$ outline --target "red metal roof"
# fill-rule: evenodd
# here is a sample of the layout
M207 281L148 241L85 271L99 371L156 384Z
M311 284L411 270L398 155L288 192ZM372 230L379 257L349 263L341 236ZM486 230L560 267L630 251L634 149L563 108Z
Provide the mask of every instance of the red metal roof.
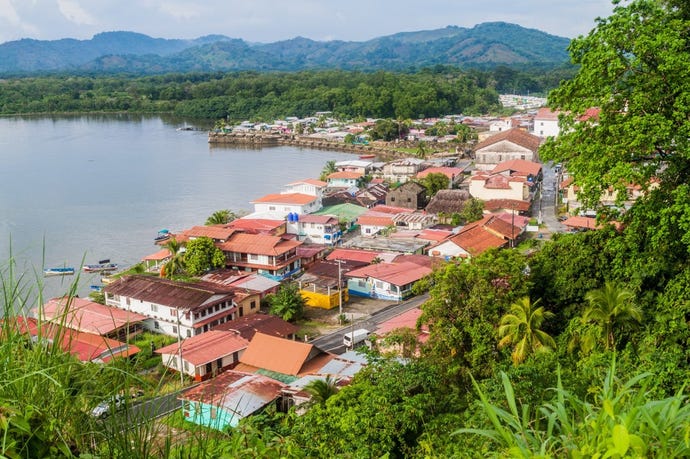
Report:
M142 261L161 261L171 257L171 253L170 250L166 248L158 251L153 254L148 255L143 258Z
M185 239L190 239L203 237L207 237L214 240L221 241L227 240L235 231L233 228L230 228L225 225L213 225L209 226L195 226L189 229L182 231L179 236Z
M255 233L274 233L276 230L285 225L285 220L256 219L254 218L240 218L228 223L229 226L235 229Z
M469 225L458 234L450 239L454 243L472 255L476 256L491 248L497 248L506 245L507 241L500 237L493 234L485 229L482 225Z
M181 344L182 358L196 366L202 365L217 360L234 353L245 349L250 342L236 333L228 331L221 331L216 329L185 339ZM159 354L180 354L179 343L175 343L156 350L155 352Z
M336 172L329 174L327 178L330 179L357 179L363 176L364 174L360 172L346 171L339 171L341 172Z
M535 177L538 175L542 168L541 164L535 162L519 159L512 159L514 160L505 161L500 163L492 170L492 174L494 174L506 171L510 171L511 174L515 172L519 174L530 175Z
M308 178L310 179L307 179L301 180L287 184L291 186L293 185L306 184L312 185L318 187L326 187L328 183L317 179Z
M276 256L281 255L294 249L303 243L293 240L285 240L277 236L258 234L236 233L230 240L218 245L221 250L228 252Z
M393 216L377 216L364 214L358 217L357 222L359 225L378 226L382 226L384 227L394 225Z
M363 262L370 263L379 256L378 252L367 251L363 250L337 248L330 253L326 258L328 260L347 260Z
M401 263L380 263L353 270L345 274L346 277L365 278L369 277L389 283L393 285L404 286L421 279L432 272L432 269L428 267L409 262Z
M79 331L101 335L107 335L130 324L147 320L146 316L132 312L114 308L77 297L69 299L64 298L54 298L48 301L39 312L45 320L65 325L67 327Z
M432 173L438 174L442 174L446 176L451 180L457 177L463 173L463 169L454 167L430 167L420 172L415 176L418 178L423 178Z
M252 339L249 345L241 357L240 362L244 364L288 375L298 375L314 349L313 345L296 341L289 340L260 333L256 333Z
M257 332L286 339L298 331L298 327L278 317L268 314L258 313L241 317L235 320L218 325L214 330L222 330L231 331L237 333L249 342Z

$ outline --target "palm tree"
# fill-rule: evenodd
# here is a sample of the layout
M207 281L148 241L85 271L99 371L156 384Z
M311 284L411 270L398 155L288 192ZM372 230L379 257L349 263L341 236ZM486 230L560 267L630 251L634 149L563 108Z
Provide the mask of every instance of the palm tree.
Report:
M634 297L633 292L623 287L612 282L606 282L602 288L593 290L587 293L584 298L589 302L589 306L584 312L582 319L586 322L593 322L600 326L606 341L606 349L613 349L615 342L614 329L632 321L641 322L642 318L642 313L639 307L631 301Z
M162 246L170 251L172 257L166 262L161 271L161 277L172 279L177 274L183 271L185 267L184 258L184 253L182 250L184 244L180 243L173 237L164 244Z
M233 212L227 209L226 209L216 211L207 218L205 225L211 225L226 224L236 219L237 217Z
M329 175L337 171L336 166L336 162L332 160L330 160L325 163L320 175L320 180L325 181Z
M311 396L311 404L325 404L326 400L338 392L337 381L332 376L328 375L325 379L315 379L304 386L304 390Z
M498 331L499 337L503 337L498 344L499 348L509 345L514 345L512 356L513 363L517 365L525 360L530 353L548 351L552 350L556 345L552 337L540 329L544 320L553 317L553 313L546 311L541 306L534 309L539 300L532 304L529 297L525 297L510 306L510 312L504 315L501 319Z

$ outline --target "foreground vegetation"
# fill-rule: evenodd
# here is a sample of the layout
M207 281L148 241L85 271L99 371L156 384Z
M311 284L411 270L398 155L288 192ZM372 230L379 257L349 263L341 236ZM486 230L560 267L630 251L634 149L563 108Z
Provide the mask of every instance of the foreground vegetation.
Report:
M428 340L406 364L375 355L351 385L334 393L324 391L306 414L266 412L247 420L232 432L217 433L187 426L188 435L173 435L168 424L145 423L126 429L113 418L99 423L86 414L96 401L121 392L139 380L136 366L123 362L107 366L83 365L51 344L33 345L4 320L0 345L0 454L10 457L383 457L690 457L690 406L687 399L690 376L690 152L688 145L688 68L690 7L677 0L637 0L618 9L589 35L574 42L573 51L583 70L552 95L552 103L572 114L572 129L548 147L546 157L568 162L591 204L597 203L597 192L629 183L656 184L622 217L622 230L607 226L601 230L556 236L533 251L490 251L468 262L450 262L437 269L425 283L431 294L419 322L429 328ZM6 319L25 307L24 282L15 278L10 264L2 283ZM596 122L585 122L578 116L594 105L602 110Z

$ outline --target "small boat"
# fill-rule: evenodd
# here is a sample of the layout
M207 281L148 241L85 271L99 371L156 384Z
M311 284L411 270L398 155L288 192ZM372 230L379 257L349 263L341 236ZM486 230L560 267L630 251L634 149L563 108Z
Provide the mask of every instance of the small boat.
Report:
M83 266L82 268L84 272L97 272L112 271L117 270L118 266L116 263L111 263L109 259L105 259L103 260L99 260L99 262L95 264L88 264Z
M374 154L365 154L363 155L359 155L359 159L372 159L376 157L376 155Z
M154 243L156 243L164 241L170 238L173 235L167 229L163 229L158 232L158 234L154 239Z
M44 276L48 277L51 276L56 276L75 275L75 268L71 267L52 267L50 268L44 268Z
M90 290L96 292L101 292L103 288L103 285L90 285Z

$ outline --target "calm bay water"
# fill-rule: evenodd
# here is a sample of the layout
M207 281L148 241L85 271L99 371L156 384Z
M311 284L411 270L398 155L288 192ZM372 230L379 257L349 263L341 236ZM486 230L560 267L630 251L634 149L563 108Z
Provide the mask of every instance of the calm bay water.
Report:
M64 294L72 277L42 279L42 266L79 266L106 258L125 266L136 263L144 256L158 250L152 241L159 229L179 230L202 224L209 215L218 209L252 210L251 200L266 194L281 191L285 184L304 178L317 177L326 161L352 159L351 154L286 147L257 149L214 147L208 146L206 133L202 131L176 131L185 121L171 118L116 115L112 116L38 117L0 118L0 263L5 267L11 251L26 279L44 281L44 294L48 297ZM79 284L79 295L87 295L91 284L99 283L99 276L82 274Z

